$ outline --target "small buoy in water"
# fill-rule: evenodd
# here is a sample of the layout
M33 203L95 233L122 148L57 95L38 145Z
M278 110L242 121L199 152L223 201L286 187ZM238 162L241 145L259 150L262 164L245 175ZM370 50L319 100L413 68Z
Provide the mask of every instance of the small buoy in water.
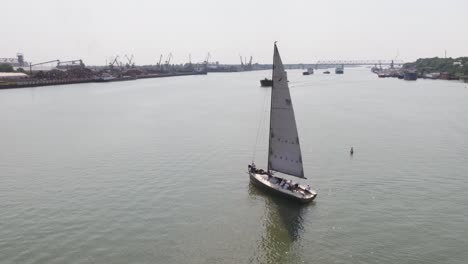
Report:
M354 151L352 146L350 150L350 155L353 155Z

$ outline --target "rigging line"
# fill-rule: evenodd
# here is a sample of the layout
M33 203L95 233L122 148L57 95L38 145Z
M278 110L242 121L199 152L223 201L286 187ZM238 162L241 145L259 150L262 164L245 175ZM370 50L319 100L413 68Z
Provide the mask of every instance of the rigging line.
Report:
M267 116L267 113L269 113L268 108L269 108L268 101L269 101L266 97L265 99L262 118L260 126L258 141L259 142L264 142L266 136L268 138L269 135L265 133L261 133L264 132L265 132L266 125L266 121L269 116ZM270 131L266 132L269 133L269 132ZM261 148L260 148L260 149L264 150ZM258 151L258 148L257 149Z
M264 98L262 106L260 113L260 115L257 132L255 145L253 154L252 161L253 162L255 158L258 146L258 141L259 143L261 136L262 138L262 133L259 132L262 130L264 124L266 109L265 111L266 106L267 92L265 92Z
M260 112L259 123L257 131L256 139L253 152L252 161L253 162L255 158L258 144L259 138L261 134L260 135L260 131L263 127L264 122L266 113L266 105L268 92L265 92L265 93L261 110Z

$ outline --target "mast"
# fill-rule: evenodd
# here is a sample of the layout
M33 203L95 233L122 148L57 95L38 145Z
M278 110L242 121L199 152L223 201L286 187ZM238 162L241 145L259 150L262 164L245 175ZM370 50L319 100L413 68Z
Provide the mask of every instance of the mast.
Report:
M270 174L270 155L271 151L270 147L271 131L272 130L271 126L271 122L272 104L273 94L274 84L275 82L273 77L273 73L275 68L274 60L273 58L272 71L272 85L270 95L270 104L269 123L268 142L268 150L267 169L267 174ZM274 44L274 56L277 49L276 44L277 41L275 41Z

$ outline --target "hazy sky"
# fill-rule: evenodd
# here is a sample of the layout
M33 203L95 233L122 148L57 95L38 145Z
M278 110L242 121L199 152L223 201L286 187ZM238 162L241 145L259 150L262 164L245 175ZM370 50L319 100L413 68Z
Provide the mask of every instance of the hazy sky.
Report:
M155 64L161 54L173 53L175 62L187 62L189 52L194 62L204 60L207 52L211 53L212 60L227 63L239 63L239 54L254 57L254 62L272 63L273 41L277 40L284 63L314 62L325 59L392 59L396 57L408 61L421 57L444 56L444 49L452 57L468 55L468 0L423 1L419 0L354 0L317 0L194 0L190 1L126 0L83 0L77 1L55 0L25 0L13 1L3 0L0 5L2 21L0 27L0 57L14 57L17 52L24 52L27 61L37 62L56 59L64 60L81 58L88 64L104 64L107 59L115 55L134 54L136 64Z

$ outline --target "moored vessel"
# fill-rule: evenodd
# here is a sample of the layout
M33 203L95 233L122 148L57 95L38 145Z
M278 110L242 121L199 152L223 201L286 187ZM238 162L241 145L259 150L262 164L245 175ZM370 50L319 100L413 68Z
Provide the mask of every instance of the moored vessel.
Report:
M264 87L272 87L273 83L273 81L269 79L265 78L266 79L260 80L260 83L263 88Z
M404 80L417 80L418 76L416 71L409 70L404 72Z
M306 75L310 75L314 74L314 72L313 68L308 68L307 71L306 71L301 74Z
M344 74L344 67L342 66L340 67L335 68L335 74Z

